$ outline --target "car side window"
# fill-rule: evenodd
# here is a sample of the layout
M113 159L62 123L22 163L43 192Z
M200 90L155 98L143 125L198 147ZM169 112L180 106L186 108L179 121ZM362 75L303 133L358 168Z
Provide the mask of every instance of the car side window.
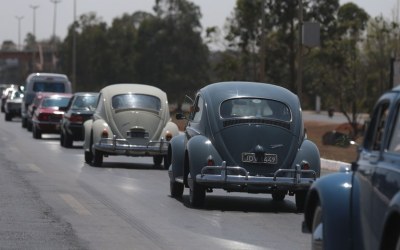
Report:
M371 131L373 136L370 138L373 138L370 144L369 148L375 151L379 151L383 145L382 145L384 137L386 123L387 121L389 109L389 103L387 102L383 102L378 108L376 114L375 112L373 123L371 129L373 129L373 131Z
M395 122L393 128L392 133L389 144L388 151L391 152L396 153L400 153L400 103L397 107Z
M199 122L201 119L202 114L203 110L204 102L203 98L200 96L199 95L191 109L190 118L192 121L193 122Z

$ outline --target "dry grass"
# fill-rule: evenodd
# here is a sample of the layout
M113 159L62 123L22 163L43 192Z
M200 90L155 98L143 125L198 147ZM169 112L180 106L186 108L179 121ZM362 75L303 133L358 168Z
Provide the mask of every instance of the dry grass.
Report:
M310 121L305 122L305 127L307 130L307 134L308 138L316 144L320 151L321 158L340 161L350 163L356 159L357 155L357 150L356 146L342 147L326 145L323 145L322 140L322 136L327 132L334 130L338 127L338 124ZM173 123L174 121L177 125L182 132L187 121L180 120L176 120L174 115L172 115Z

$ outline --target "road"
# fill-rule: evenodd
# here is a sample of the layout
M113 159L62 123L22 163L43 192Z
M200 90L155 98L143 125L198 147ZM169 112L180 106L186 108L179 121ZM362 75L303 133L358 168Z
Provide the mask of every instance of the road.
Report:
M59 144L59 137L55 135L44 135L44 139L40 140L33 139L31 133L21 127L20 120L15 119L11 122L4 122L4 114L0 114L0 121L0 216L0 249L153 249L286 249L310 249L310 235L301 233L302 213L297 213L293 197L288 197L282 202L273 202L270 195L258 194L227 193L221 190L216 190L207 196L206 204L203 209L193 209L188 206L188 189L181 200L172 199L169 195L169 180L167 171L153 168L151 158L111 157L104 159L104 165L101 169L84 164L82 143L75 143L73 149L64 149Z

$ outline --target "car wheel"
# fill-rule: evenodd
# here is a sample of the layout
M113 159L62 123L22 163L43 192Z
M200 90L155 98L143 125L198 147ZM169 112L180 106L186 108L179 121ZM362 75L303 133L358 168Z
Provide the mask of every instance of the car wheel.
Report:
M27 121L26 124L26 126L27 130L31 132L33 128L32 129L32 125L33 127L32 122Z
M61 130L60 137L60 146L64 147L64 135L62 131Z
M195 180L192 180L193 184L191 188L190 187L189 199L190 205L193 207L201 207L204 205L205 201L206 193L206 189L202 186L198 184ZM189 179L191 178L189 177L188 177Z
M34 126L33 127L32 132L33 138L37 139L41 139L42 138L42 134L41 131Z
M171 197L176 198L181 198L183 194L184 190L184 186L183 183L181 183L174 181L175 182L170 182L170 193Z
M26 128L27 124L27 119L26 118L22 118L21 123L22 128Z
M85 151L84 153L85 161L87 164L91 164L93 160L93 155L91 151Z
M66 148L72 148L73 142L73 140L71 136L70 137L68 133L65 133L64 136L63 141L64 139L63 143Z
M103 155L101 151L94 149L93 154L93 166L100 167L101 167L101 166L103 162Z
M171 163L168 155L167 155L163 157L164 161L164 166L163 164L164 168L164 169L168 170Z
M287 191L278 190L280 191L276 191L272 193L272 199L275 201L283 201L286 195Z
M11 121L12 120L12 116L8 113L5 113L5 121Z
M323 214L322 207L318 204L314 211L313 221L312 222L311 241L312 249L314 250L318 250L323 249L323 225L322 218Z
M163 158L163 156L157 155L158 156L153 156L153 162L155 167L160 166L162 162Z
M304 211L305 201L307 193L307 191L297 191L295 195L295 199L297 211L302 212Z

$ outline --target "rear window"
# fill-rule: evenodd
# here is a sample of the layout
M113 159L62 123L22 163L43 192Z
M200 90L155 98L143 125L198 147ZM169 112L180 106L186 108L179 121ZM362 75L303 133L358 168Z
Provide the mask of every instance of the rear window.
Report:
M33 91L38 92L51 92L64 93L65 91L65 83L61 82L41 82L37 81L39 82L34 82L33 87Z
M141 109L150 110L154 111L159 112L161 108L161 103L160 99L154 96L141 94L124 94L120 95L117 95L112 97L112 107L115 109Z
M234 99L227 100L222 103L220 107L220 114L222 118L251 117L282 120L287 122L291 121L291 113L289 107L283 103L273 100L254 98L240 98Z
M41 106L44 107L67 107L69 102L70 98L66 97L50 97L52 98L47 98L43 99Z
M74 101L72 105L72 109L82 110L91 109L96 106L98 95L86 95L84 96L77 96Z

